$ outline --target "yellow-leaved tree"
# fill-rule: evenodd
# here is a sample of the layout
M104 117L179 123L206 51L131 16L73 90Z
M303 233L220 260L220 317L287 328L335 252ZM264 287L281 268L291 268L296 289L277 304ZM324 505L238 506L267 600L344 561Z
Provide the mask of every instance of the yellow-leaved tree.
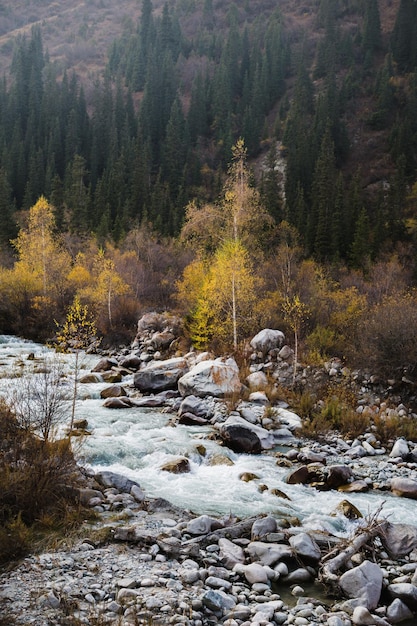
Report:
M100 331L105 332L113 328L113 312L116 300L130 292L129 285L124 281L117 270L113 259L100 247L92 259L83 254L79 254L68 276L69 281L75 288L80 301L87 304L96 317Z
M233 158L221 196L217 204L211 204L199 207L193 202L187 207L185 223L181 234L184 241L192 243L198 258L185 269L182 280L178 284L177 299L188 311L190 336L196 348L206 347L212 339L216 338L236 349L241 339L256 328L259 322L260 309L257 305L262 280L256 274L251 254L260 254L259 245L263 236L272 226L273 220L261 205L258 192L250 184L250 173L246 163L246 151L243 140L239 139L233 149Z
M80 353L98 342L96 335L96 326L87 305L82 305L77 295L68 310L65 321L56 336L56 348L58 352L74 353L74 380L72 398L71 419L69 432L71 433L73 429L75 414L79 372L80 368Z
M8 302L9 314L14 315L17 328L22 324L27 332L32 324L40 335L42 325L47 329L53 328L53 319L65 306L68 284L66 277L70 263L70 255L64 249L54 231L55 223L53 208L46 199L42 196L29 211L27 225L21 229L16 239L12 241L17 253L17 259L13 268L9 269L2 269L0 273L0 284L3 296Z

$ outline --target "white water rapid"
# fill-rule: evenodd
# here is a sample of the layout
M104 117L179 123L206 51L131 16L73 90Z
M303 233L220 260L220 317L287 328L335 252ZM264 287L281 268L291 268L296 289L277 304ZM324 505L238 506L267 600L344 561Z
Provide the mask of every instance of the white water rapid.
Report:
M301 517L307 527L343 535L349 530L342 523L343 518L331 516L332 511L345 496L337 491L320 492L304 485L287 485L284 479L288 470L277 466L274 456L236 454L208 439L210 427L169 426L169 414L153 409L134 408L128 409L105 409L99 394L106 384L79 385L79 397L76 410L76 419L86 418L91 435L85 438L76 453L81 463L100 469L107 469L126 475L140 483L148 496L165 498L174 504L197 513L245 516L266 512ZM8 336L0 336L0 394L7 398L26 376L41 375L47 361L57 358L52 351L43 346ZM364 515L373 514L383 502L382 514L393 522L405 522L417 525L417 509L413 501L394 497L387 493L348 494L348 498ZM191 473L175 475L159 469L165 462L179 456L188 456L191 466ZM62 383L72 390L71 373L75 357L67 355L63 357L66 375ZM228 455L234 465L210 465L210 459L216 454ZM238 477L244 472L251 472L259 478L245 483ZM86 356L84 362L87 371L99 360L96 356ZM286 500L271 493L274 488L284 492L291 500ZM70 401L62 427L68 426L70 419ZM196 448L201 443L207 453L203 457ZM268 491L259 490L260 485L267 485Z

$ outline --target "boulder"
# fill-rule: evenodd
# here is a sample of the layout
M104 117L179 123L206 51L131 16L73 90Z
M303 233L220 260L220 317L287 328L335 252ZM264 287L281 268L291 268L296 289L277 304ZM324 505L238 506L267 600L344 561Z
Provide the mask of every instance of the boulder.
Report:
M381 595L383 577L383 573L380 567L375 563L365 560L361 565L345 572L340 578L340 587L347 597L357 600L356 606L363 606L370 610L376 609Z
M399 598L410 610L415 611L417 610L417 587L410 583L395 583L388 585L387 589L390 596L394 599Z
M105 400L103 404L104 407L113 409L128 408L132 408L134 405L133 401L129 397L125 396L119 397L110 397Z
M386 522L384 525L383 531L380 535L381 541L386 551L387 551L391 558L396 559L402 558L410 554L411 551L417 549L417 527L407 524Z
M280 408L275 409L275 413L279 419L280 423L288 428L292 432L302 427L302 421L300 417L295 413L287 409L278 407Z
M104 372L109 370L113 367L117 367L118 363L116 359L107 357L105 357L99 360L99 361L91 371L94 372Z
M191 520L187 523L186 530L189 533L193 535L200 535L207 534L215 530L223 527L223 524L218 520L207 515L202 515L198 517Z
M111 387L107 387L100 392L100 396L102 399L119 397L128 395L124 387L118 384L113 385L109 386Z
M153 334L150 340L150 345L156 350L160 351L168 349L176 338L176 337L171 331L166 330L161 332L157 332Z
M133 487L140 487L140 485L136 482L123 475L119 474L109 471L96 472L95 477L96 481L104 487L107 488L115 488L119 491L125 493L130 493Z
M417 499L417 481L407 478L402 477L392 478L391 485L391 490L393 494L398 496L405 497L413 499Z
M236 602L232 596L228 594L221 590L209 590L203 594L202 599L203 604L212 611L222 611L231 610L235 608Z
M223 359L218 358L213 360L207 360L197 363L189 372L184 374L178 381L178 388L182 397L192 395L202 398L209 396L223 398L240 394L242 386L239 377L239 370L234 358Z
M238 563L243 564L245 561L245 555L243 549L239 546L226 538L220 538L218 542L219 548L220 548L219 555L220 560L226 568L231 569Z
M412 619L413 615L411 611L404 602L397 597L387 608L386 616L390 624L395 624L399 623L403 621Z
M395 442L391 450L389 456L393 458L401 458L402 460L406 460L410 452L407 442L404 438L398 438Z
M335 489L343 485L347 484L353 475L352 471L350 467L346 465L333 465L328 467L326 483L331 489Z
M157 392L169 389L175 389L179 380L188 370L188 366L186 360L181 357L166 360L154 362L141 370L137 371L134 376L134 386L142 392Z
M163 465L160 469L171 473L176 474L187 473L191 471L190 463L188 459L183 457L179 457L179 458L169 461Z
M251 539L254 540L260 539L271 533L275 533L277 530L277 523L275 518L271 516L266 516L255 521L252 526L251 531Z
M119 371L113 370L109 370L101 373L101 375L103 382L112 383L120 383L122 380L122 373Z
M246 579L250 584L261 583L268 583L269 579L266 571L262 565L258 563L251 563L245 567L244 571L244 575Z
M266 375L263 371L258 371L250 374L246 377L246 382L251 392L252 391L263 391L267 388L268 384L268 380Z
M247 547L247 552L252 561L259 562L263 565L272 566L282 560L291 558L293 554L291 547L286 544L272 543L274 544L258 541L252 541Z
M94 373L92 372L83 376L79 379L79 383L86 384L95 384L103 382L103 381L102 377L100 373Z
M139 356L135 353L130 353L132 354L127 355L121 359L119 364L121 368L122 367L132 371L136 371L141 368L142 362L142 361Z
M268 431L260 426L251 424L238 415L232 415L220 426L220 434L225 444L235 452L259 454L263 450L270 449L274 446L275 442L273 435Z
M299 533L290 537L289 541L290 545L293 549L297 557L301 558L302 561L317 563L321 557L321 552L318 546L315 541L311 538L309 534L304 532Z
M193 395L187 395L182 401L179 410L179 415L186 413L191 413L197 416L203 418L208 419L213 415L207 402L203 399Z
M282 331L271 329L262 329L258 334L254 336L250 343L251 348L256 352L261 352L264 356L271 350L277 348L281 348L284 342L285 337Z
M346 518L351 520L355 519L359 519L363 517L363 516L359 509L353 504L347 500L342 500L336 507L332 515L336 515L341 514L345 516Z

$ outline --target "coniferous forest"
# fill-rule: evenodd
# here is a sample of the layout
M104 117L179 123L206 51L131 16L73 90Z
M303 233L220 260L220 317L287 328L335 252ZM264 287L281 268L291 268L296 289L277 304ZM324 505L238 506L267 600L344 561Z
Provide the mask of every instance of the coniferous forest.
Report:
M292 3L263 0L228 3L218 0L173 0L155 8L150 0L141 0L139 20L126 20L122 33L108 48L106 66L89 81L56 63L44 45L42 22L14 40L11 65L0 86L0 235L2 255L0 320L3 331L48 338L76 295L93 310L100 332L128 337L139 313L151 308L177 310L186 317L191 340L200 347L212 345L215 337L230 346L263 323L291 329L296 317L312 358L347 354L355 332L373 338L375 328L393 321L397 310L395 337L409 331L414 303L417 190L417 3L412 0L313 0ZM241 291L240 330L228 331L227 295L221 300L213 275L227 268L231 257L240 268ZM256 218L228 232L225 216L244 215Z

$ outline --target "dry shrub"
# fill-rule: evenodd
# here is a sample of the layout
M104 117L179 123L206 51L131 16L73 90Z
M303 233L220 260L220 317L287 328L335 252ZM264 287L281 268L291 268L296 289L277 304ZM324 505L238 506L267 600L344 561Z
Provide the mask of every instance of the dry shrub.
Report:
M56 526L70 519L69 511L78 512L78 504L74 487L78 478L78 472L69 440L51 441L43 441L27 430L21 428L11 410L3 402L0 406L0 429L2 440L0 446L0 563L24 554L33 535L32 531L39 520L56 520Z
M400 416L397 414L387 416L381 415L376 415L373 419L375 433L378 438L383 444L387 444L402 436L409 441L417 442L417 419L410 416Z
M356 437L367 431L371 425L369 417L365 414L356 412L355 408L356 402L355 394L350 390L342 386L334 386L330 385L320 390L319 400L311 407L312 398L306 398L305 402L307 403L305 410L309 412L309 417L304 421L301 433L303 436L310 437L324 436L330 432L334 431L346 436L352 437Z
M417 295L415 291L394 297L387 297L369 312L363 316L358 328L358 336L352 351L351 359L359 366L372 367L376 373L390 377L401 376L405 373L412 375L417 369Z

